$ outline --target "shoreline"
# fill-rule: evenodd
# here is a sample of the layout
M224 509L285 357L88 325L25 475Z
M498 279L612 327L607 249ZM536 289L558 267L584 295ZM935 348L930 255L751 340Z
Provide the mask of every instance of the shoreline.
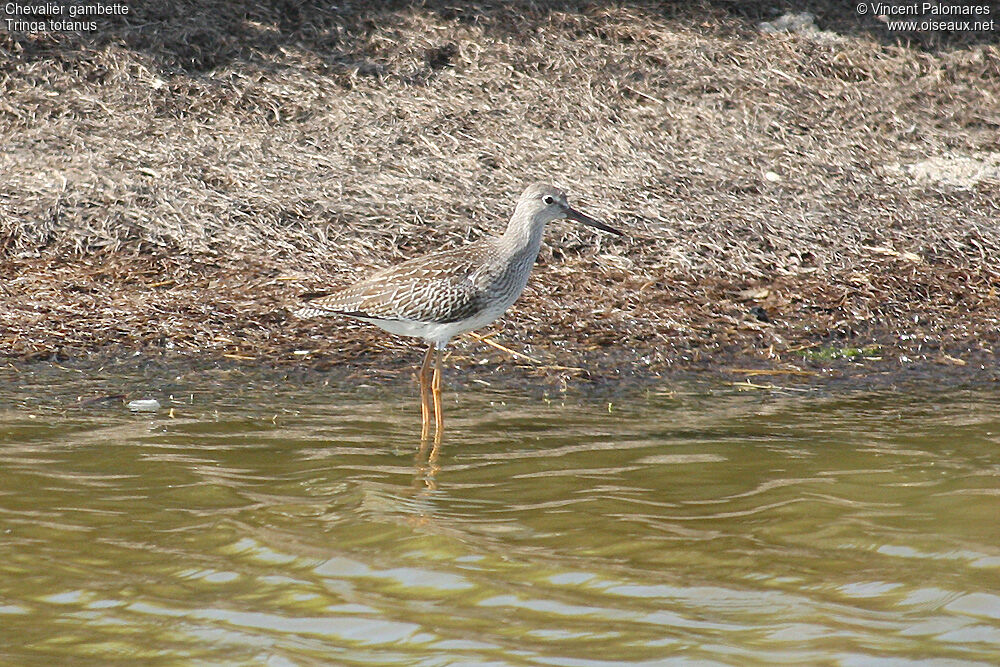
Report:
M826 284L808 273L806 281L786 280L743 290L713 282L679 282L650 302L636 301L644 293L625 278L609 283L567 283L545 295L542 291L570 273L565 262L536 269L525 294L499 323L473 333L490 338L494 346L464 336L449 345L451 366L516 366L519 376L555 382L612 383L618 378L632 378L641 384L680 372L782 379L782 383L891 384L893 379L938 374L941 380L994 382L1000 374L1000 332L993 326L989 294L958 317L947 308L953 285L938 285L938 298L895 303L889 319L874 322L870 316L877 294L845 296L844 284ZM0 334L0 359L10 362L53 361L165 357L280 369L302 367L321 371L347 366L360 373L401 372L419 362L423 341L393 336L371 325L338 318L300 320L290 315L299 295L319 285L316 278L261 264L219 267L183 261L117 257L108 262L40 260L1 263L0 267L17 276L5 286L6 302ZM635 305L609 303L620 289ZM982 280L979 290L996 292L997 280ZM920 273L922 287L932 284L933 272ZM882 278L907 281L898 271Z
M1000 365L1000 116L1000 51L996 35L953 35L916 42L841 3L814 4L808 29L773 32L777 9L766 3L709 3L675 8L642 1L620 5L546 3L473 3L460 13L449 3L297 8L263 2L241 5L211 0L192 13L186 4L136 6L129 21L109 17L97 33L0 34L0 51L9 55L0 84L0 169L9 178L0 198L0 360L176 353L254 364L332 366L419 356L411 344L360 323L293 319L289 313L302 293L337 289L377 269L436 250L456 248L503 229L526 182L545 180L566 189L571 204L627 234L611 238L559 223L550 226L525 293L498 325L480 332L549 366L619 370L638 377L682 368L775 366L805 374L829 364L845 375L888 373L919 361L949 377L976 369L986 378ZM461 347L460 364L485 357L506 364L500 350Z
M561 265L548 265L533 276L526 294L498 324L474 333L489 337L494 346L463 336L449 346L447 382L456 388L471 384L517 390L613 392L664 385L680 378L706 380L715 387L745 385L746 390L874 389L903 385L990 384L1000 381L1000 333L990 324L988 304L959 319L923 300L918 314L928 324L904 326L916 308L902 308L888 328L850 317L849 301L820 303L816 284L790 282L740 291L708 283L685 283L657 310L661 317L649 318L649 304L630 309L610 307L594 316L595 298L583 281L578 290L541 294L530 285L548 282ZM172 260L117 258L111 262L35 260L0 263L5 270L17 269L17 276L5 287L6 303L0 335L0 362L16 370L51 364L80 369L125 367L145 363L181 369L215 368L322 376L328 381L409 384L422 355L423 341L393 336L373 326L347 320L300 320L289 315L298 295L316 286L316 278L295 278L278 266L210 267ZM793 306L784 295L808 293L811 299ZM869 303L858 300L855 311L864 312ZM614 284L600 287L614 295Z
M770 397L848 396L873 392L983 391L1000 388L1000 370L989 365L946 366L934 361L916 361L903 366L839 363L800 368L739 365L753 360L729 359L732 365L677 366L665 371L647 372L632 366L623 368L595 367L583 373L558 373L547 367L514 366L504 362L473 362L460 350L444 362L444 390L454 398L464 392L484 391L501 396L515 395L540 400L556 400L562 398L629 400L636 397L672 399L691 394L744 393ZM231 386L233 381L253 384L313 386L333 397L341 393L371 393L409 398L418 396L415 376L419 361L417 353L390 361L373 356L334 366L315 364L272 366L219 357L162 354L121 355L103 354L57 361L4 359L0 369L0 379L16 390L19 378L72 378L75 401L61 396L62 408L84 407L90 404L162 397L190 392L211 394L221 386ZM49 399L38 398L40 406Z
M572 259L537 266L524 295L498 323L474 333L531 359L525 367L625 367L633 374L653 374L677 368L774 367L811 373L825 364L879 368L927 361L943 368L972 366L999 369L1000 330L995 326L1000 278L959 273L953 267L936 273L931 266L912 267L903 262L885 265L882 274L869 270L864 285L814 273L772 281L764 286L666 278L652 293L623 272L574 282L574 274L588 269ZM5 305L0 323L0 358L14 360L79 358L84 356L177 353L282 367L306 363L324 367L366 358L393 359L419 355L423 341L393 336L371 325L344 318L298 319L291 315L300 295L325 285L348 284L350 277L319 278L284 266L252 262L219 266L169 258L107 257L103 259L0 261L0 269L14 277L2 287ZM457 345L462 354L505 361L511 354L467 337Z

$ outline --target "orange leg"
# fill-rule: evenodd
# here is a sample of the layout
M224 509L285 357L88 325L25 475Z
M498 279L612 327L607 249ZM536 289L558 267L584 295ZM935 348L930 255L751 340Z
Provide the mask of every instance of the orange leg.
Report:
M441 400L441 364L443 351L439 349L435 349L435 364L432 385L432 389L435 423L435 444L440 443L443 432L443 412Z
M433 353L435 348L432 343L428 348L418 376L418 380L420 385L422 422L421 439L425 440L429 439L431 416L431 364Z

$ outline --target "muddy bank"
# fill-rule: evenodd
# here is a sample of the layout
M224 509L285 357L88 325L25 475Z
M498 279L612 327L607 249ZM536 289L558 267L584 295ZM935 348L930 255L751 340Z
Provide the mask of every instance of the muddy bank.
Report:
M966 365L945 364L940 361L916 360L905 362L867 356L823 361L807 360L779 363L727 356L700 363L673 364L658 371L637 363L633 353L614 349L598 351L575 359L581 368L536 365L460 345L447 356L443 364L447 401L460 400L463 392L495 393L500 401L510 394L540 400L558 400L566 398L604 399L616 404L652 396L683 400L684 396L742 393L758 395L764 400L782 396L806 399L834 395L880 392L958 392L1000 386L994 357L979 354ZM0 382L10 386L44 386L48 381L63 388L59 393L42 393L24 397L24 407L60 411L124 410L130 401L158 400L162 406L198 395L200 401L239 405L243 393L258 391L261 387L304 386L333 402L348 394L400 399L416 411L418 392L416 377L420 354L405 351L396 357L382 358L365 355L345 363L331 364L318 360L275 366L218 356L165 351L126 356L105 352L60 360L7 360L0 368Z
M867 274L863 283L855 273L837 283L786 280L750 287L743 283L674 282L668 285L643 285L634 277L620 275L600 286L610 300L620 299L631 307L595 309L596 297L563 264L540 266L524 296L499 323L480 332L496 345L465 337L455 342L449 361L452 367L468 369L481 381L513 386L527 378L544 378L551 384L653 383L677 373L702 372L754 382L809 385L843 382L851 386L874 386L937 376L943 381L995 381L998 375L997 280L952 270L939 276L900 258L890 272ZM302 320L291 315L301 293L319 287L315 278L265 266L209 266L133 260L78 263L39 261L11 263L0 346L9 362L86 363L87 358L119 359L136 358L217 361L237 367L258 365L378 378L406 377L421 355L420 343L390 335L373 326L342 319ZM587 266L575 266L582 276Z
M288 315L300 293L344 286L373 269L438 248L451 248L502 229L525 182L542 178L564 186L576 206L625 230L628 236L612 239L567 225L553 224L526 293L493 332L496 343L534 359L513 362L528 375L653 377L680 368L772 368L785 378L892 373L916 363L943 376L993 378L1000 326L1000 114L1000 52L995 34L902 35L840 3L808 3L812 17L786 32L774 3L708 3L679 7L653 3L390 3L358 6L207 3L136 5L128 19L108 17L92 32L0 32L0 174L0 356L13 362L163 354L290 367L407 367L420 352L376 329L355 323L298 321ZM509 364L510 354L479 342L459 344L451 359L456 365Z

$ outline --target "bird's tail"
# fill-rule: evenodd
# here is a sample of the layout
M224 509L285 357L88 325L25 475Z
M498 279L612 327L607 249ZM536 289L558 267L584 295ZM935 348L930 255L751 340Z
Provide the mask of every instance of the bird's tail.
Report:
M309 318L332 315L336 314L336 311L322 308L311 305L307 305L292 311L293 315L298 318Z
M331 295L331 291L313 291L300 294L299 299L305 303L292 311L292 315L301 319L332 315L336 313L316 301Z

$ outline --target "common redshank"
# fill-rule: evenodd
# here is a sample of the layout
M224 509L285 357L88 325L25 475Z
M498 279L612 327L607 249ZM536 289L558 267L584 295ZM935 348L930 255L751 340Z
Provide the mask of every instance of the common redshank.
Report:
M429 438L432 400L435 425L435 444L439 443L444 428L441 401L441 353L452 338L492 323L512 305L523 291L538 253L546 224L559 219L573 220L617 235L621 232L572 208L562 190L544 183L534 183L523 190L504 235L487 237L462 247L422 256L382 270L366 279L332 293L307 300L307 305L294 312L298 317L347 316L371 323L393 334L421 338L429 343L418 378L421 392L422 440Z

